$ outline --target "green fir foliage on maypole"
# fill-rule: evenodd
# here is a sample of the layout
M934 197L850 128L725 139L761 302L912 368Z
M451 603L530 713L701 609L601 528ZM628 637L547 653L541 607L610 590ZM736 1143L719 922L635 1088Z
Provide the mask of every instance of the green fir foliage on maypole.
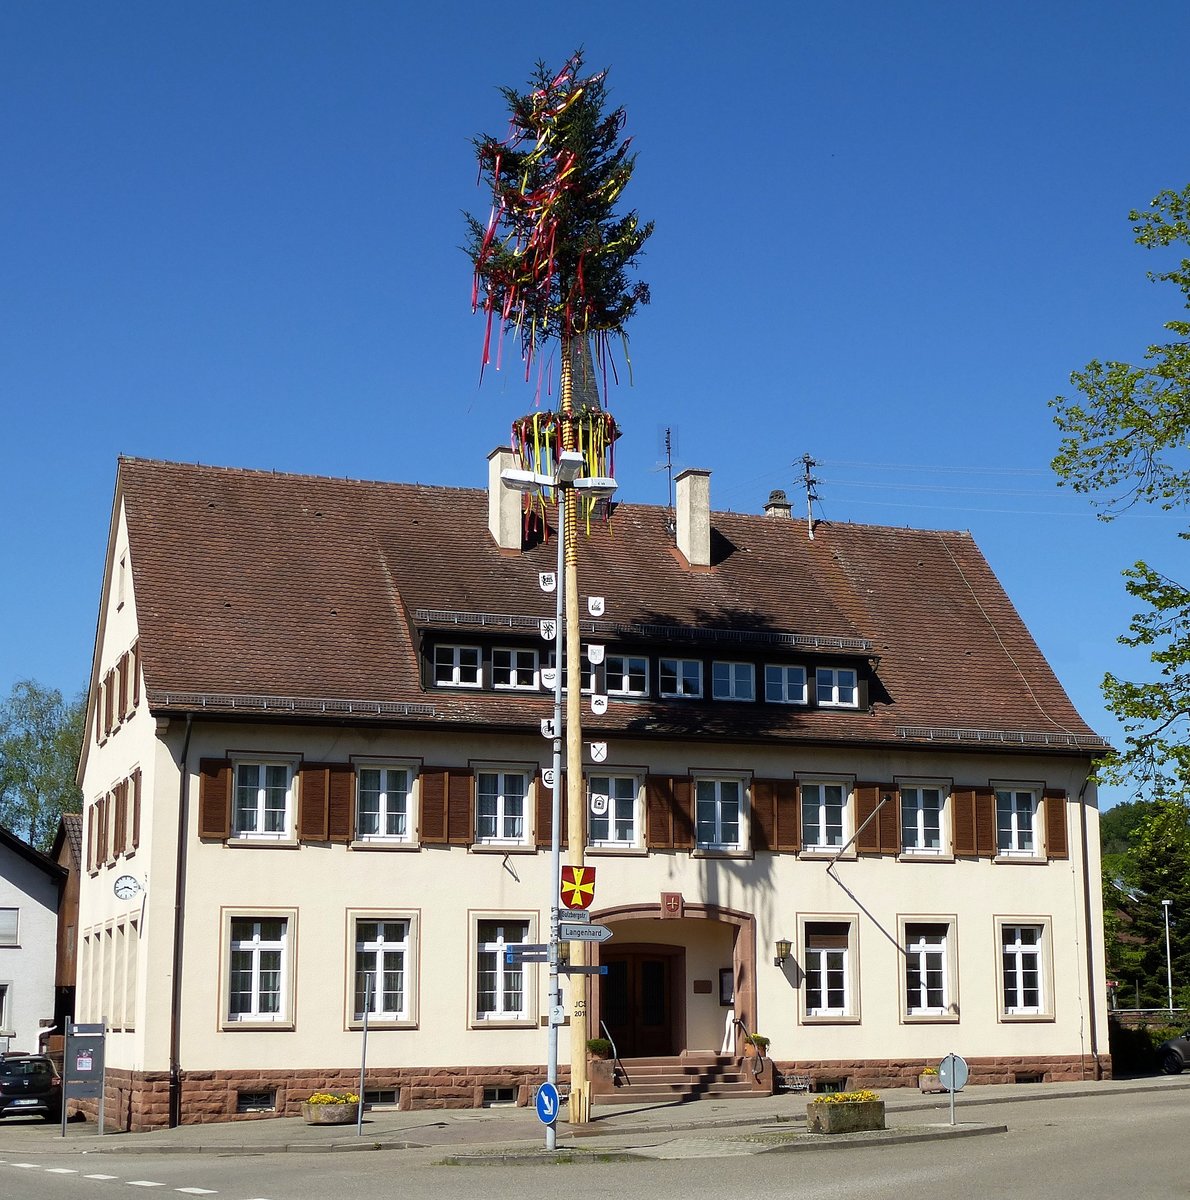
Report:
M486 317L482 365L492 362L494 339L497 370L506 333L518 335L527 381L536 360L539 368L539 396L544 344L556 341L566 362L575 339L590 339L605 384L608 369L615 377L609 338L622 338L627 361L626 324L640 305L649 302L649 285L630 276L653 225L641 223L635 211L617 213L617 204L636 166L630 138L623 137L624 109L607 110L606 71L584 77L581 49L557 73L539 62L524 92L501 88L511 118L505 138L484 135L474 140L480 175L492 189L492 207L486 223L468 214L468 252L474 265L472 306Z

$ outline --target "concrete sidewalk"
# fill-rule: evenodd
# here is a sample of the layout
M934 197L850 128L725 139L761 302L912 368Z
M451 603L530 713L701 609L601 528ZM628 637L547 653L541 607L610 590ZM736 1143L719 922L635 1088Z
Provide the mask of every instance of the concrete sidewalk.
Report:
M742 1154L1004 1132L1002 1105L1026 1101L1160 1091L1185 1093L1190 1087L1190 1075L1100 1082L971 1086L956 1096L954 1126L949 1125L949 1096L924 1095L914 1089L882 1089L889 1129L884 1133L824 1136L805 1133L805 1093L754 1098L594 1108L592 1122L576 1128L560 1122L556 1130L559 1149L573 1156L614 1154L653 1157ZM436 1160L533 1159L544 1157L544 1129L532 1108L494 1108L479 1110L372 1111L365 1114L362 1136L356 1136L354 1126L307 1126L300 1117L185 1126L145 1133L99 1135L93 1124L72 1123L64 1140L44 1124L0 1122L0 1157L27 1152L105 1153L250 1154L340 1152L387 1150L430 1152Z

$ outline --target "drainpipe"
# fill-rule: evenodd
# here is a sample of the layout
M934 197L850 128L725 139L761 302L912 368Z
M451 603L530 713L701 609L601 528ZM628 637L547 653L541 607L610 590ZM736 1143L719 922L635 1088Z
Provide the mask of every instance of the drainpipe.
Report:
M192 714L187 714L185 735L181 753L178 807L178 829L175 880L175 895L173 933L173 957L171 991L169 1066L169 1127L174 1128L181 1124L181 1089L179 1055L181 1028L181 999L186 853L188 829L188 752L192 729Z
M1079 806L1083 889L1084 923L1086 932L1085 947L1088 987L1088 1018L1090 1026L1090 1049L1094 1067L1094 1076L1097 1081L1103 1078L1097 1038L1097 1001L1094 962L1092 911L1088 858L1088 834L1086 808L1084 798L1092 776L1088 775L1083 784L1078 797Z

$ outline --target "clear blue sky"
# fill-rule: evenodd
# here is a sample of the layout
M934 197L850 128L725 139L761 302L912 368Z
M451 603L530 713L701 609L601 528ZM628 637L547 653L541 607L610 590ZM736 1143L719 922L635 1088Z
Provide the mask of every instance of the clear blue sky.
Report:
M1139 675L1145 668L1114 642L1132 612L1118 572L1140 555L1176 571L1175 519L1139 513L1106 527L1048 474L1057 438L1046 403L1090 357L1135 359L1179 311L1176 292L1146 281L1151 256L1132 245L1127 211L1188 182L1190 5L1178 0L1136 6L1072 0L710 4L697 1L506 7L475 3L38 1L0 5L0 108L5 113L0 191L0 382L4 419L0 695L27 676L74 694L87 681L117 453L364 478L482 486L486 454L533 401L514 366L476 386L483 324L472 313L460 210L486 211L468 139L506 127L498 85L522 86L536 58L558 64L580 43L593 66L611 66L612 100L627 107L640 163L625 200L657 224L643 267L654 298L631 329L636 382L610 400L625 430L617 461L623 499L665 502L659 430L676 427L679 465L711 468L713 506L758 512L773 486L797 495L802 453L814 455L827 519L971 530L1084 715L1104 735L1118 736L1097 692L1104 669Z

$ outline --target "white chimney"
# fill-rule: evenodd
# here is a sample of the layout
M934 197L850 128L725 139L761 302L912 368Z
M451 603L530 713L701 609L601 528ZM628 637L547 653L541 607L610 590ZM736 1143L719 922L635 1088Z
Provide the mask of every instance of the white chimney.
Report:
M710 471L697 469L687 469L676 477L676 527L677 547L691 566L710 567L710 500L709 491Z
M500 447L489 453L488 502L488 518L489 530L497 545L502 549L518 551L522 549L522 529L523 495L507 486L501 481L501 471L516 467L516 457L509 447Z
M765 516L776 517L791 518L791 506L783 489L773 489L764 508Z

